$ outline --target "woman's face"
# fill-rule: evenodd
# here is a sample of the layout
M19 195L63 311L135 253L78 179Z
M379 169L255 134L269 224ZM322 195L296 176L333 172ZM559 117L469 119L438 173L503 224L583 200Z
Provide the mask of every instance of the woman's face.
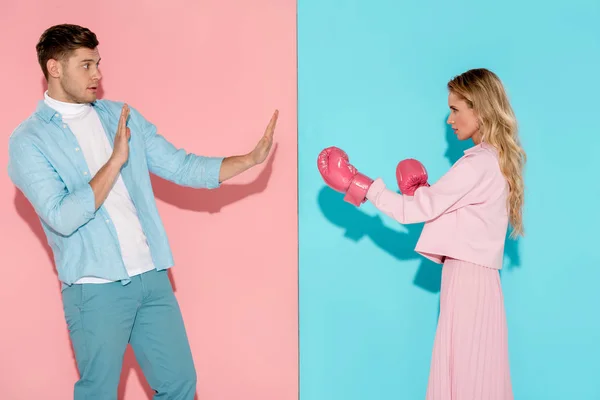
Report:
M479 129L479 124L478 119L473 109L469 108L468 104L461 98L452 92L450 92L448 98L448 104L451 111L447 122L452 128L459 140L473 139L474 144L479 144L481 140Z

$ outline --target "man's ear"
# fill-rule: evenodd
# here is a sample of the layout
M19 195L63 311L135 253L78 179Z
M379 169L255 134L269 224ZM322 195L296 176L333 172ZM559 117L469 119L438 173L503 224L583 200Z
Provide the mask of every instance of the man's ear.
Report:
M47 62L47 68L49 77L59 78L62 73L62 66L60 62L58 60L54 59L49 59Z

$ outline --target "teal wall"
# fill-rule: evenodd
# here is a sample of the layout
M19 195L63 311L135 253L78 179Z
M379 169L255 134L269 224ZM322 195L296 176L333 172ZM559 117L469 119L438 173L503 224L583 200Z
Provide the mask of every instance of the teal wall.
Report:
M516 399L538 400L600 399L598 360L600 356L600 280L599 245L600 149L600 2L575 0L568 2L478 2L470 1L438 2L298 0L300 298L300 400L351 400L424 399L438 311L441 268L413 252L422 225L401 225L381 214L369 203L357 208L342 201L343 195L325 187L316 167L316 157L323 148L334 145L346 150L352 162L361 172L395 186L395 166L402 158L418 158L428 169L431 183L439 178L471 143L459 143L444 124L448 115L446 83L450 78L470 68L485 67L497 73L504 82L520 123L522 143L529 156L526 172L525 238L507 242L502 280L508 321L511 370Z

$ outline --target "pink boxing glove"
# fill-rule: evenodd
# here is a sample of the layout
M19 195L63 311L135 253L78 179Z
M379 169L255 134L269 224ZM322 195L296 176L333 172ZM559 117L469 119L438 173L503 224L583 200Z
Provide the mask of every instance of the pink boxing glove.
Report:
M416 189L423 186L430 187L429 183L427 182L428 176L426 169L420 162L414 159L405 159L398 163L396 170L396 175L399 188L402 194L406 195L413 196Z
M356 206L359 206L366 201L366 195L370 186L373 182L373 180L358 172L356 168L349 163L349 159L346 153L342 150L336 147L330 147L321 151L318 157L317 162L319 171L326 184L338 192L345 193L344 200Z

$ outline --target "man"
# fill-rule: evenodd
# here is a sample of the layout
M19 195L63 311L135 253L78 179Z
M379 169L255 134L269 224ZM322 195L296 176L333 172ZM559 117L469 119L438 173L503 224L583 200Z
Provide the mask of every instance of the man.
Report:
M52 249L61 283L65 317L74 349L80 377L74 388L74 399L116 399L124 352L129 342L148 382L156 392L156 399L193 399L195 394L196 373L181 314L166 272L174 263L165 231L158 213L151 185L150 172L178 184L198 188L217 188L223 182L264 161L271 149L278 112L274 113L263 136L253 150L246 155L226 157L208 157L191 154L176 148L157 132L156 127L129 105L96 98L100 79L98 41L94 33L84 27L65 24L51 27L43 33L37 45L38 60L48 83L48 89L34 113L17 127L10 138L8 171L11 179L35 208Z

